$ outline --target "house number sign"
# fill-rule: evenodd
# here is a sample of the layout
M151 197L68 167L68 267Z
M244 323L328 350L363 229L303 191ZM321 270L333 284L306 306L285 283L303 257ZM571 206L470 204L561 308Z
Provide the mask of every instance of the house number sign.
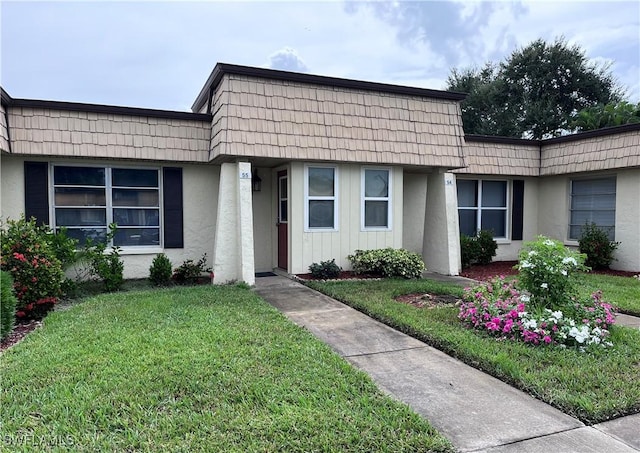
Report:
M245 171L240 171L240 179L251 179L251 172Z

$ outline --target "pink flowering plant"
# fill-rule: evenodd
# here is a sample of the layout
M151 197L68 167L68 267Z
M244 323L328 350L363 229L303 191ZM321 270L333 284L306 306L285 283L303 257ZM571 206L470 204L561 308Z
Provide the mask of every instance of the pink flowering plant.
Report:
M582 269L582 257L567 250L561 244L543 237L522 252L519 267L526 261L532 265L524 265L529 275L518 282L514 280L508 281L503 277L497 277L485 283L466 289L458 317L465 324L501 339L518 340L534 345L556 344L562 347L575 347L582 349L589 347L607 347L613 345L608 340L610 327L615 321L615 309L603 300L601 291L593 293L590 298L580 300L574 292L571 275L575 270ZM550 271L552 267L560 275L559 279ZM538 268L540 275L532 275Z
M39 319L46 315L54 306L61 294L61 285L64 279L61 263L57 258L51 241L53 234L48 227L37 226L35 220L27 220L23 217L17 221L9 220L5 228L0 230L1 251L0 262L0 268L10 273L13 279L14 292L17 300L16 315L17 319Z

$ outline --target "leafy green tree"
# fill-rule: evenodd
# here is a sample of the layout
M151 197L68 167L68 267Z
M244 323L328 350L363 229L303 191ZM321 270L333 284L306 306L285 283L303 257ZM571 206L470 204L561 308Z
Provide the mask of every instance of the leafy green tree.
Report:
M522 48L515 51L503 62L498 65L489 62L481 69L452 70L447 82L447 90L468 92L469 96L462 104L464 128L466 133L534 138L541 138L557 136L571 129L571 122L576 112L595 105L619 102L624 92L614 79L609 66L590 63L582 49L576 45L569 46L562 37L551 43L539 39Z
M584 131L593 130L606 127L618 126L626 124L640 123L640 103L634 104L624 101L617 103L601 104L581 110L571 122L571 128L580 131Z

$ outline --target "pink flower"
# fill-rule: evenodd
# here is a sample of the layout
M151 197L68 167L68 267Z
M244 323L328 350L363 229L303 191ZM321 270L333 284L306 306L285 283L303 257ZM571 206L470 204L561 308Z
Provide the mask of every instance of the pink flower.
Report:
M546 335L543 337L543 341L547 344L551 343L552 340L550 336Z

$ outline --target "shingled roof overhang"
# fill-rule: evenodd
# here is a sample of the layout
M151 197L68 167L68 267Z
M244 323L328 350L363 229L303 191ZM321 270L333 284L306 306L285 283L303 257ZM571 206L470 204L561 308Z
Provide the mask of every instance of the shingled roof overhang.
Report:
M458 101L464 100L467 94L457 92L436 90L381 83L356 80L285 71L222 63L217 63L195 101L192 107L193 112L199 111L211 99L213 92L217 87L225 74L229 74L266 79L345 88L415 96ZM209 105L206 113L211 113Z

